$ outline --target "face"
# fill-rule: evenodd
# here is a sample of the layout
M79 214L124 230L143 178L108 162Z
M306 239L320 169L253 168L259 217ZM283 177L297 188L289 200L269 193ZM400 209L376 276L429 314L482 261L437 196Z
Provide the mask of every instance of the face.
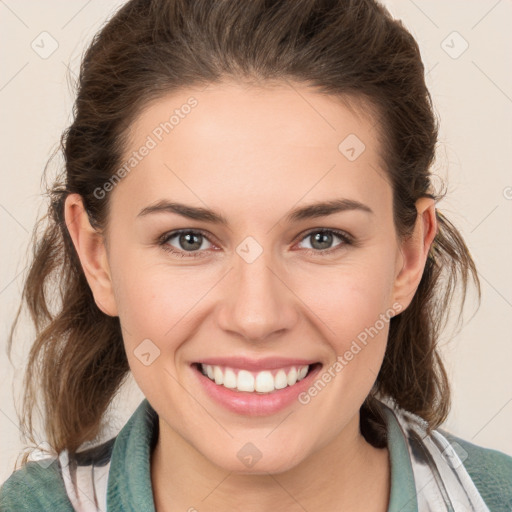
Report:
M285 85L263 88L227 83L170 95L149 105L132 125L125 159L133 165L111 192L108 237L108 264L112 287L112 313L120 317L128 360L135 380L160 417L161 432L184 439L199 457L227 470L243 472L281 472L299 464L342 437L358 436L359 409L375 382L385 351L390 317L405 308L409 301L399 286L404 257L393 222L392 191L382 167L378 134L365 110L302 87ZM331 203L331 207L312 208L316 203Z

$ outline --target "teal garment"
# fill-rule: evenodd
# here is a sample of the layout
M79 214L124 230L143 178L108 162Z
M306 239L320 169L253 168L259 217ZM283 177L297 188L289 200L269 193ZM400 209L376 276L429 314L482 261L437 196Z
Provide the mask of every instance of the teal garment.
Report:
M107 512L155 512L151 485L150 464L151 452L156 439L158 416L145 398L115 439L105 444L109 449L110 466L107 490ZM0 510L7 512L35 511L40 512L74 512L66 491L58 462L54 460L47 468L33 460L10 476L0 489ZM491 512L512 512L512 457L498 451L480 447L440 430L451 443L456 443L468 453L464 465ZM386 413L386 419L391 467L391 491L388 512L418 512L413 472L403 435L394 416Z

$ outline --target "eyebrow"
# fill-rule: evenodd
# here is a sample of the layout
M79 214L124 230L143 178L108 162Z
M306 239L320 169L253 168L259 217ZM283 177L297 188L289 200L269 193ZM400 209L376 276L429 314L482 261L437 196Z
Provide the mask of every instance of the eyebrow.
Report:
M334 199L334 200L319 202L297 208L288 213L285 218L286 222L291 223L303 220L327 216L346 211L361 211L373 215L374 213L370 207L358 201L349 199ZM137 217L142 217L156 213L172 213L180 215L189 219L207 222L224 226L228 226L229 222L224 216L219 213L209 209L200 207L196 207L162 199L151 205L146 207L140 211Z

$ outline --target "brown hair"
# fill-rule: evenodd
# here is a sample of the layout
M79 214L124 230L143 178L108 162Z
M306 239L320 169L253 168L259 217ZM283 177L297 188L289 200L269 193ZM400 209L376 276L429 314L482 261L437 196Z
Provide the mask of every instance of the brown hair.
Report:
M109 200L93 193L115 174L126 146L128 128L148 102L176 90L233 79L256 83L289 81L310 85L322 93L359 100L377 119L387 176L392 188L395 225L400 236L409 235L416 220L415 200L423 196L439 199L432 191L430 168L434 158L438 129L417 43L400 21L394 20L383 6L371 0L130 0L107 22L88 47L81 65L73 122L60 139L66 166L50 190L49 213L37 222L33 235L33 258L24 286L22 300L9 336L9 352L23 302L27 304L37 331L25 372L23 416L19 419L30 436L33 431L32 415L39 391L43 399L44 425L47 440L55 451L76 452L83 443L98 438L104 414L129 371L118 317L109 317L97 307L67 229L63 211L65 198L71 193L80 193L93 227L103 231L107 226ZM458 230L438 211L439 226L419 287L409 307L391 319L388 346L376 384L361 409L361 432L376 446L382 445L375 396L378 392L393 398L398 405L425 418L432 429L440 425L448 415L450 400L448 379L436 347L457 285L463 285L461 312L470 276L481 291L474 263ZM50 300L57 295L61 299L56 312L50 312Z

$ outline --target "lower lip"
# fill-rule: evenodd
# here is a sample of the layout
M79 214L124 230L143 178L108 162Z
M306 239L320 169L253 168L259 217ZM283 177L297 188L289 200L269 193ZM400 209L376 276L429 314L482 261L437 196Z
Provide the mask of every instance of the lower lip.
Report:
M321 364L317 364L308 374L304 379L291 386L265 394L260 394L256 392L244 392L226 388L225 386L216 384L201 372L196 365L192 365L192 369L197 376L208 396L227 409L238 414L242 414L248 416L261 416L270 415L278 412L290 405L298 399L298 395L308 389L321 368Z

